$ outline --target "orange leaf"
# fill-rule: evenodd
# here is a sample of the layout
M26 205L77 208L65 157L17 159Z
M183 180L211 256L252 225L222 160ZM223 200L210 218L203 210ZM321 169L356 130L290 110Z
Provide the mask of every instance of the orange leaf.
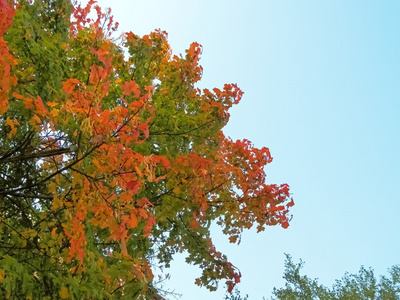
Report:
M133 93L135 97L135 98L139 98L140 94L140 92L139 85L133 81L126 81L122 86L122 90L123 88L124 95L129 95Z
M140 200L136 200L138 201L136 202L139 207L142 207L146 205L155 206L146 198L141 198Z
M41 116L46 116L44 115L48 114L48 110L45 107L41 98L41 97L38 96L35 100L36 113Z
M149 136L149 127L147 123L141 123L138 125L138 129L140 129L142 131L146 138L150 137Z
M149 35L144 35L143 37L143 41L149 46L151 46L151 42L149 38Z
M23 97L23 96L15 92L13 92L12 95L14 97L17 99L22 99Z
M54 237L56 233L57 229L56 227L54 228L53 229L51 233L51 236Z
M200 223L194 218L193 218L190 223L190 225L189 223L190 229L195 230L199 228L200 227Z
M26 109L30 109L34 107L33 103L33 99L29 98L24 98L23 104L24 103Z
M138 220L136 214L137 213L133 210L131 210L130 214L130 218L127 220L126 225L128 229L129 227L129 229L138 227Z
M35 114L32 118L39 124L41 123L41 119Z
M49 102L46 102L47 105L51 107L54 107L58 105L58 103L57 102L53 102L47 101Z
M150 231L156 223L154 217L152 216L150 216L147 221L146 225L145 225L143 230L144 230L145 234L146 233L148 234L144 236L147 236L151 235L150 232Z
M64 91L68 94L72 94L73 90L75 89L75 85L80 83L79 79L71 78L66 81L62 82L63 88Z

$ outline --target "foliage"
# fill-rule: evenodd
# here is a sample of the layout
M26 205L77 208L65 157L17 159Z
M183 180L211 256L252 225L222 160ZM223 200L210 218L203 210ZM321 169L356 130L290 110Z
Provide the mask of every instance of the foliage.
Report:
M318 279L311 279L305 275L300 275L300 271L303 266L303 262L296 264L293 263L291 257L287 254L284 277L286 281L285 287L280 289L274 289L273 293L274 295L273 299L278 299L287 300L294 299L298 300L302 299L306 300L311 299L332 300L336 299L345 300L368 300L392 300L400 299L400 266L394 266L389 269L389 276L382 276L377 280L372 269L366 269L362 266L357 274L352 274L346 273L340 280L336 280L335 284L330 289L318 283Z
M243 298L242 299L240 291L237 288L236 286L235 289L230 293L225 295L225 300L248 300L248 295L247 295Z
M157 294L151 269L161 265L168 267L175 253L187 251L187 262L199 266L203 273L195 282L214 291L220 278L225 280L229 292L240 279L240 272L212 244L209 228L212 222L219 224L232 243L239 243L242 230L256 225L259 232L267 226L278 225L288 228L288 208L293 205L287 185L265 184L264 166L273 160L267 148L256 149L247 140L232 141L220 131L229 119L228 109L239 102L243 93L235 84L226 84L223 89L201 90L194 85L201 79L202 69L199 63L201 45L193 43L183 56L172 55L165 32L158 30L142 37L130 32L118 39L112 38L117 26L108 10L105 14L92 0L84 8L64 0L21 1L0 0L0 155L0 298L68 299L133 299L143 296L148 299Z
M351 274L347 273L330 288L324 286L319 283L317 279L312 279L305 275L301 275L300 271L304 265L304 262L300 260L298 264L294 263L290 255L286 255L284 278L286 282L285 287L280 289L274 288L273 295L270 299L275 300L346 300L396 300L400 299L400 265L393 266L388 270L389 276L381 276L378 281L372 269L366 269L362 266L357 274ZM242 297L239 291L235 287L235 291L225 296L225 300L247 300L248 296Z

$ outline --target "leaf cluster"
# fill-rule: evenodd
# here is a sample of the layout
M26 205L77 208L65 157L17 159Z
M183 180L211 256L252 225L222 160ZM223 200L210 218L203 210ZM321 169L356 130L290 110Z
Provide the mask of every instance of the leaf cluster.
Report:
M331 288L325 286L319 283L318 279L313 279L306 275L301 275L301 270L304 266L304 262L301 259L299 263L294 263L290 255L286 254L284 277L285 281L285 286L281 288L274 288L272 295L269 299L274 300L307 300L311 299L320 300L395 300L400 299L400 266L396 265L388 269L388 275L381 276L378 280L371 268L367 269L362 266L357 274L346 273L341 279L336 280ZM226 295L224 300L244 300L249 299L247 295L243 298L237 288L233 292Z

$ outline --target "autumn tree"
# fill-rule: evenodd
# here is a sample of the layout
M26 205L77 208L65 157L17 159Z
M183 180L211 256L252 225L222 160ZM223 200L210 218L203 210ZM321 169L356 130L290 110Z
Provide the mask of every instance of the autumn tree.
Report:
M188 251L187 262L198 265L203 271L195 283L215 291L219 280L224 279L229 291L240 281L240 272L213 245L209 231L211 223L217 223L232 243L239 243L242 231L255 225L259 232L272 225L288 226L288 208L293 205L287 185L266 184L264 166L273 160L267 148L257 149L247 140L232 141L220 131L229 120L229 108L240 101L243 93L235 84L227 84L221 89L197 89L196 84L203 75L199 60L202 49L198 43L192 43L183 56L172 55L165 32L158 30L142 37L130 32L119 38L114 37L117 26L109 10L104 13L92 0L84 7L64 0L19 1L0 0L0 298L67 299L134 299L157 294L151 268L161 265L167 267L176 252Z

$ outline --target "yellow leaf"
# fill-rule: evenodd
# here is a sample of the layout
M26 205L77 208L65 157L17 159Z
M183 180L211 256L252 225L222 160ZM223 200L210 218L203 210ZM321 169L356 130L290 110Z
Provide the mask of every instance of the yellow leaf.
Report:
M138 176L142 177L143 175L143 174L140 169L136 166L134 167L136 172Z
M50 114L54 117L58 116L59 112L59 110L54 108L53 108L50 113L52 113Z
M52 102L48 101L47 104L48 106L53 107L57 106L59 104L56 102Z
M32 229L28 229L25 231L21 232L21 235L25 237L26 238L34 238L37 234L38 233L34 230Z
M60 297L63 299L67 299L69 297L69 293L67 288L66 287L62 287L59 292Z
M8 135L9 139L10 138L16 133L17 129L15 126L15 125L19 125L19 123L16 119L12 120L8 118L7 117L6 123L9 127L10 125L11 130Z
M11 119L7 118L6 123L6 124L10 126L12 130L14 127L14 123Z
M52 193L55 193L56 189L56 185L55 182L51 182L48 186L48 191Z

